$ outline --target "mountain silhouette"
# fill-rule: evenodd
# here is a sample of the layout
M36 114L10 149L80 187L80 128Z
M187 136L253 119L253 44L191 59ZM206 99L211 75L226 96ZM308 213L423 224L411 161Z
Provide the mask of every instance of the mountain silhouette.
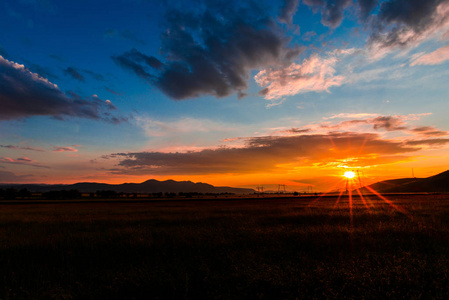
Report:
M425 178L407 178L388 180L383 181L375 183L368 186L378 192L383 193L402 193L425 192L449 192L449 170L445 171L436 175Z
M58 184L54 185L27 184L5 185L2 186L12 187L19 189L25 188L34 192L45 192L55 190L66 190L75 189L83 193L93 193L100 190L111 190L116 192L133 193L157 193L161 192L166 193L192 192L205 193L223 193L246 194L255 193L253 189L244 188L222 187L218 187L205 183L200 182L196 183L189 181L176 181L172 180L160 181L153 179L151 179L141 183L134 183L112 184L89 182L83 182L67 185Z

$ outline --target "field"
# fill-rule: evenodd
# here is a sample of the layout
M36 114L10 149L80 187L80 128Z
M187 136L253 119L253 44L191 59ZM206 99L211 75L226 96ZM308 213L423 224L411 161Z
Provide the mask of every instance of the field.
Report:
M12 204L0 203L0 299L265 299L334 299L449 299L449 195L404 195L400 196L353 198L324 197L320 198L294 197L288 198L193 201L180 201L80 203Z

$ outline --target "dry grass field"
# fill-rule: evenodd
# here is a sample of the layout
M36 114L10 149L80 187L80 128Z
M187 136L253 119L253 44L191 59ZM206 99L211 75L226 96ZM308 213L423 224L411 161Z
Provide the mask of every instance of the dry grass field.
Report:
M308 198L304 197L245 200L197 201L169 201L130 203L116 202L94 203L0 204L0 299L336 299L449 299L449 195L404 195L397 196L354 198L342 197Z

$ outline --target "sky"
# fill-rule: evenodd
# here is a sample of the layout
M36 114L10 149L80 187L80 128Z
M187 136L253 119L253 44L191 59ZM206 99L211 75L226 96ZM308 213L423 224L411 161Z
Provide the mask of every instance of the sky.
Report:
M149 179L188 180L222 186L276 188L281 183L289 190L301 191L311 187L318 192L338 188L345 170L358 170L365 184L387 179L409 177L427 177L449 169L449 0L295 0L273 1L193 0L189 1L117 0L113 1L3 0L0 6L0 183L52 183L101 182L109 183L142 182Z

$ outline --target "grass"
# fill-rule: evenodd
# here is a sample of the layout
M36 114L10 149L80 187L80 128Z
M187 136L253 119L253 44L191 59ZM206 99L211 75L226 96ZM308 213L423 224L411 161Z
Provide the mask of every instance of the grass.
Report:
M290 198L225 201L185 201L138 203L100 203L0 204L0 299L264 299L307 299L326 298L357 299L449 299L449 195L387 196L397 207L406 209L400 212L377 197L371 196L366 200L367 206L357 197L353 198L352 218L348 198L343 198L336 204L338 198Z

